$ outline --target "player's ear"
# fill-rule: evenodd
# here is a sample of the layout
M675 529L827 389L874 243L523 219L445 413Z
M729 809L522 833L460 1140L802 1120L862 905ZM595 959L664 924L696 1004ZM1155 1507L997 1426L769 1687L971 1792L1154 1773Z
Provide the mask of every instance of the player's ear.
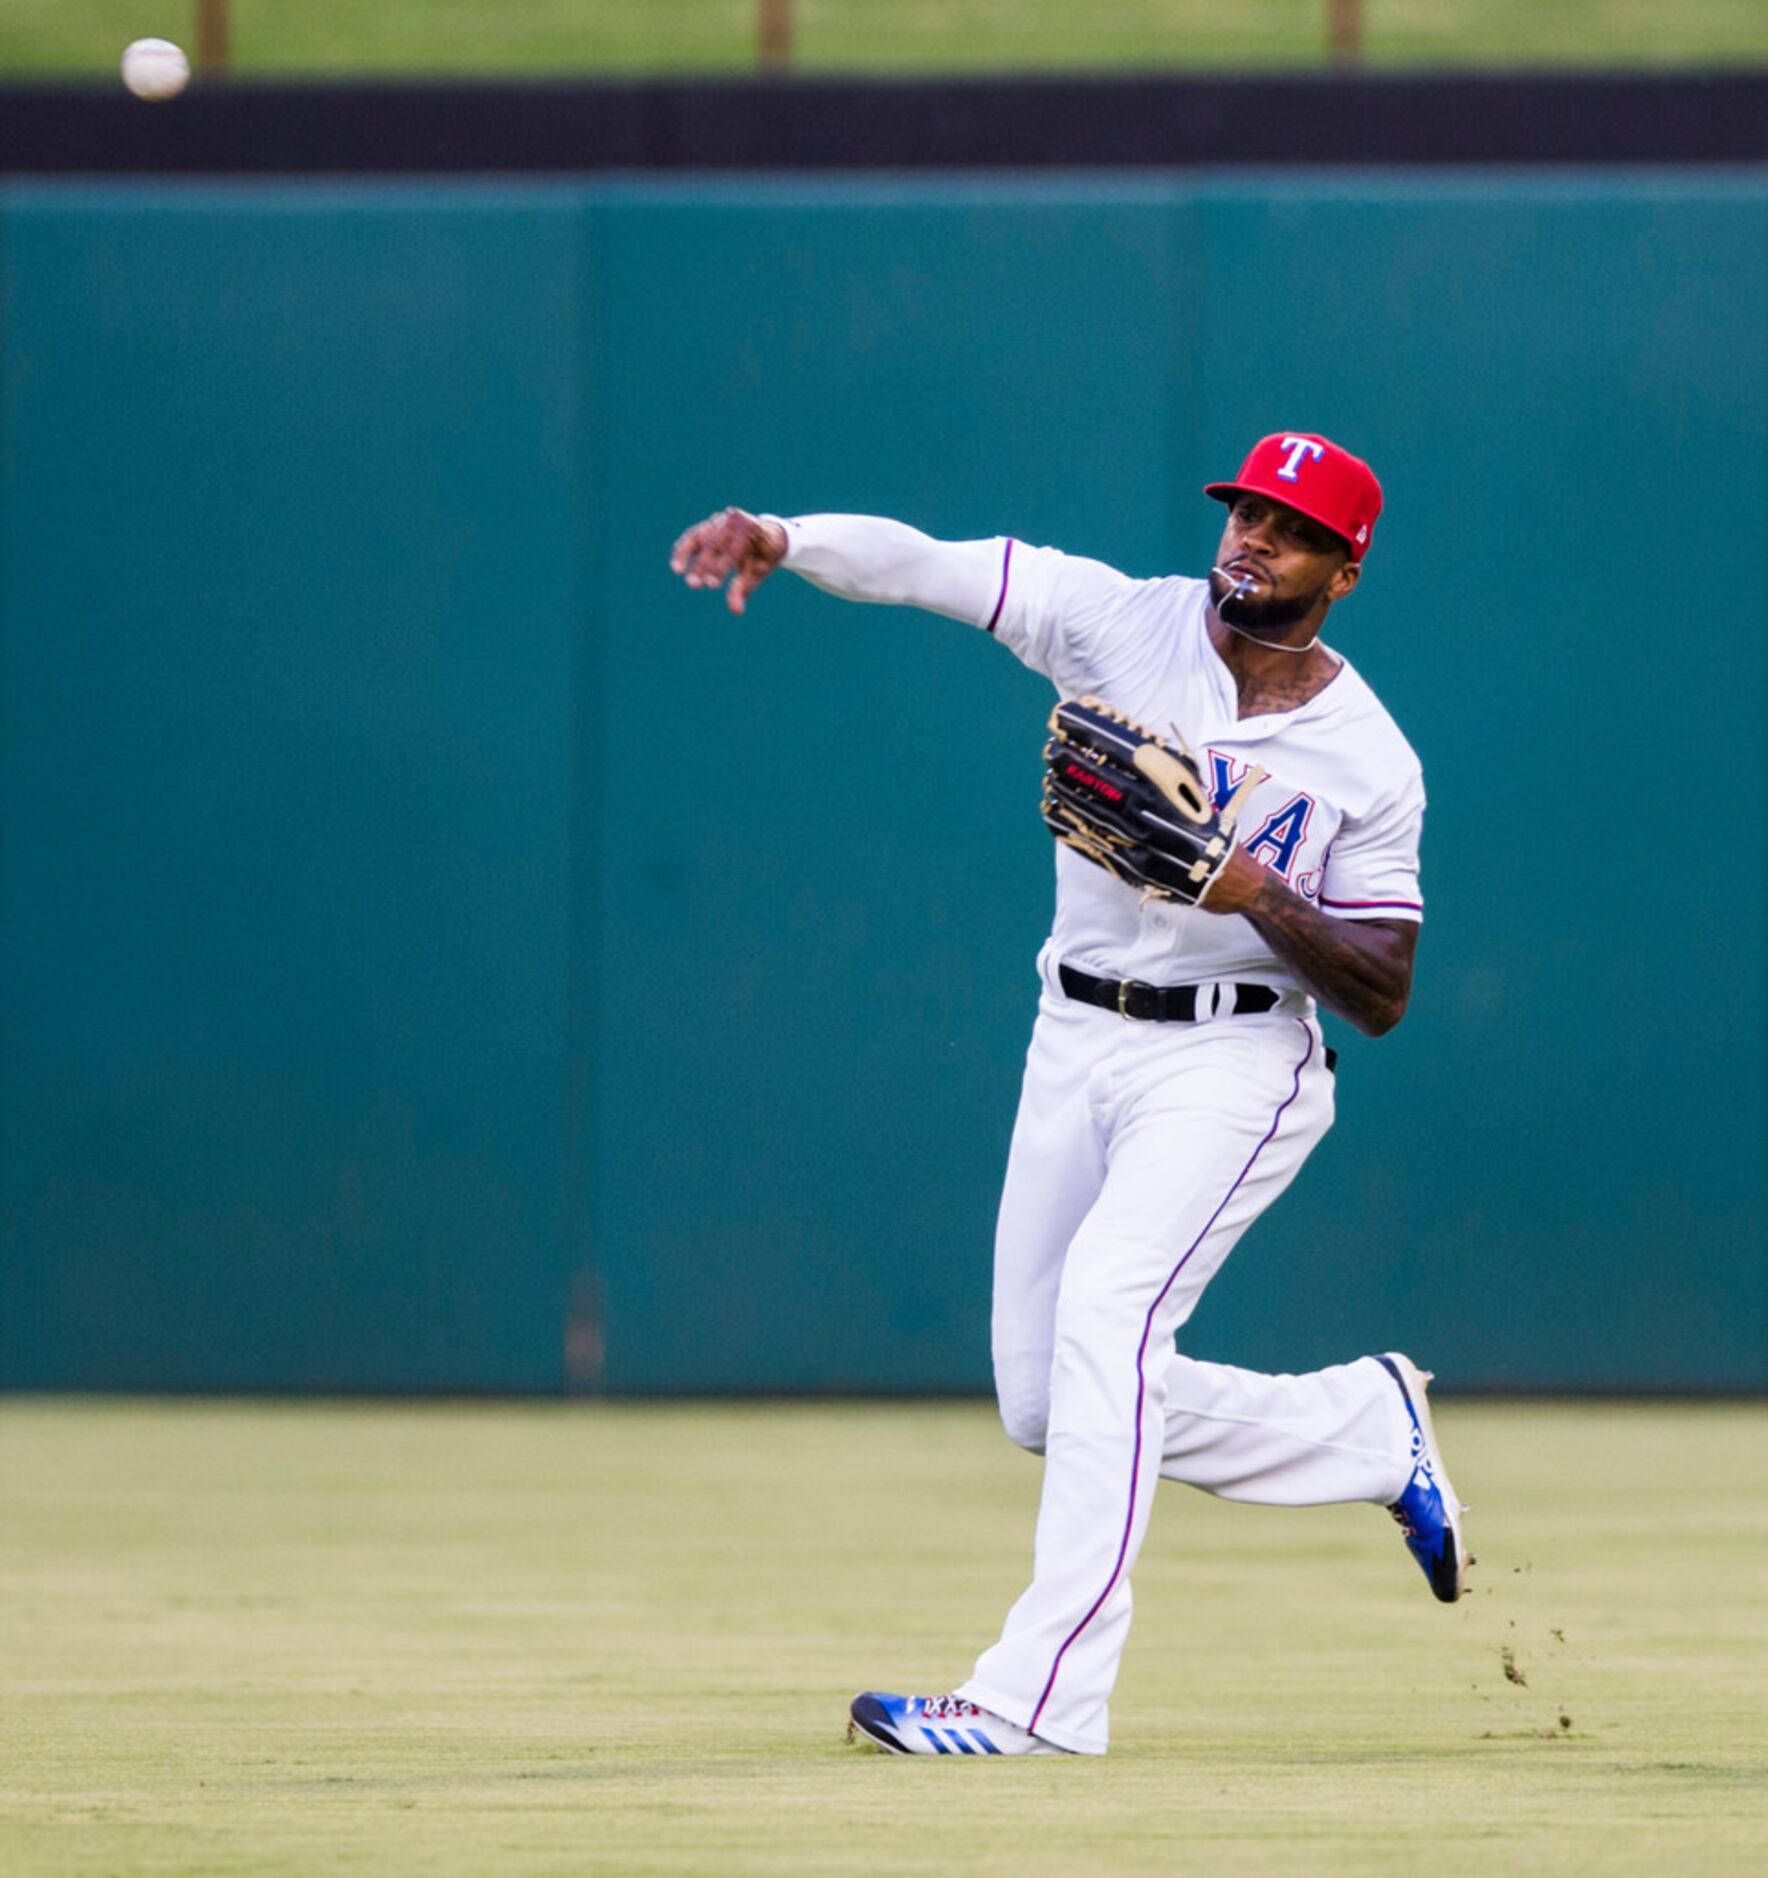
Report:
M1329 600L1336 602L1348 596L1359 582L1362 563L1350 560L1348 556L1329 579L1326 590Z

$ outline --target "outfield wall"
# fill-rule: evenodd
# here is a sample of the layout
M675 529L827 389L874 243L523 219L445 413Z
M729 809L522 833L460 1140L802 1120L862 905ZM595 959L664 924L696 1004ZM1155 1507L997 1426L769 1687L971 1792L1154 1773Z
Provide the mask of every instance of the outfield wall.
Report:
M978 633L777 583L740 626L665 572L678 527L720 503L892 512L950 536L1012 531L1151 573L1207 566L1219 514L1197 491L1265 427L1322 428L1377 464L1391 503L1367 579L1334 632L1397 713L1426 763L1428 923L1412 1016L1379 1044L1341 1033L1340 1122L1293 1190L1234 1256L1185 1336L1197 1354L1288 1368L1400 1343L1468 1387L1758 1388L1768 1383L1763 1197L1763 639L1768 578L1768 185L1760 172L999 178L5 185L0 229L0 1387L609 1391L970 1388L987 1383L988 1240L1050 894L1049 845L1033 810L1045 687ZM936 779L904 759L932 699L962 727Z

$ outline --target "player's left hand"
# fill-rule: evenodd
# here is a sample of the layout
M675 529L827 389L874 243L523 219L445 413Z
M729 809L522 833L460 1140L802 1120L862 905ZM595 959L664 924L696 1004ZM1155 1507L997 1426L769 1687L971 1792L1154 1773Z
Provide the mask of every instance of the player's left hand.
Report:
M1209 898L1209 910L1239 910L1239 904L1217 908L1214 896L1225 874L1242 862L1262 872L1234 843L1233 831L1241 801L1266 775L1254 764L1230 799L1218 808L1213 802L1199 767L1181 741L1175 746L1094 696L1060 702L1050 716L1042 808L1044 820L1057 839L1143 894L1195 906Z
M670 566L690 587L718 589L731 576L725 602L732 613L743 614L749 594L781 564L787 549L786 531L780 526L733 506L685 530L673 546Z
M1233 845L1224 860L1209 887L1203 910L1220 915L1246 912L1258 901L1261 890L1271 879L1270 873L1241 846Z

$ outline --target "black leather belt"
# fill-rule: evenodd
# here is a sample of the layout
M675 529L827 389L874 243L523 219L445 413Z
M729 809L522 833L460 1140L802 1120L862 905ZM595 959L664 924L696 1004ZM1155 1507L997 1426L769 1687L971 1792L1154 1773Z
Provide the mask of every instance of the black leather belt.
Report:
M1132 980L1101 979L1062 962L1057 971L1065 995L1136 1020L1163 1022L1191 1022L1197 1020L1197 984L1159 987ZM1213 1015L1249 1015L1269 1012L1279 1004L1282 993L1267 986L1234 984L1232 1005Z

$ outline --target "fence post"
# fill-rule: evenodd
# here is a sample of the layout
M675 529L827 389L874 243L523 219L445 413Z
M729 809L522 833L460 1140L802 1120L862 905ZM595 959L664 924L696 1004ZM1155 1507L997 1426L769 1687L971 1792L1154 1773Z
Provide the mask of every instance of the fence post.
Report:
M1362 0L1327 0L1327 41L1329 58L1333 65L1342 69L1356 68L1362 63Z
M757 64L763 71L784 72L790 68L792 57L793 22L791 0L758 0L757 25Z
M205 74L219 75L225 72L228 60L229 21L227 0L196 0L196 22L195 43L197 68Z

